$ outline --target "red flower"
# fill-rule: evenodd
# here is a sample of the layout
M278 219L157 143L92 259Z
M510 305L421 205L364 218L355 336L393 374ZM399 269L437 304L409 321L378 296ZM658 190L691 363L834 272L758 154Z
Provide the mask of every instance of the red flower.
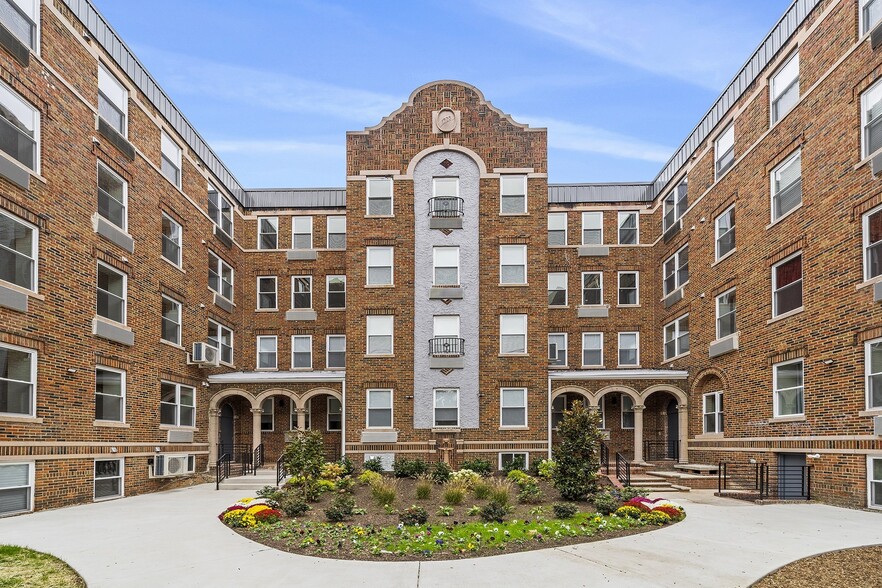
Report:
M660 506L651 510L654 512L661 512L666 514L670 516L673 520L677 520L681 518L683 514L680 510L674 507L670 506Z
M650 512L652 509L643 501L636 499L632 499L623 504L626 506L630 506L634 507L638 509L642 512Z

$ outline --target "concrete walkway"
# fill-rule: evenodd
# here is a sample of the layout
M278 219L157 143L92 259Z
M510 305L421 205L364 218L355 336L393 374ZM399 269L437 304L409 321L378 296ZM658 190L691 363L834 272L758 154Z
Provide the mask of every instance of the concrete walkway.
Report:
M215 516L240 497L237 491L215 491L211 484L191 488L0 519L0 544L23 545L61 557L83 575L91 588L181 587L275 587L308 586L447 587L459 584L478 586L629 586L725 587L746 586L781 565L805 556L839 548L882 543L882 514L808 504L758 506L714 497L710 491L697 491L672 497L688 510L685 522L634 536L561 548L465 560L392 563L340 561L300 556L270 549L243 538L221 524Z

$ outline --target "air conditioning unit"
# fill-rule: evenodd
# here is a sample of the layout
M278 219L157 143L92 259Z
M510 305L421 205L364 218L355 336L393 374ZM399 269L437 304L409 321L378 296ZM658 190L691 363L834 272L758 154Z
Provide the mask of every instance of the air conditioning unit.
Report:
M878 416L875 416L873 420L874 424L874 435L878 436L882 436L882 415Z
M194 472L194 461L188 454L159 454L154 457L153 471L151 477L156 478L168 478L186 475Z
M188 363L203 366L218 366L220 358L218 349L204 342L197 342L192 344L192 351L190 355Z

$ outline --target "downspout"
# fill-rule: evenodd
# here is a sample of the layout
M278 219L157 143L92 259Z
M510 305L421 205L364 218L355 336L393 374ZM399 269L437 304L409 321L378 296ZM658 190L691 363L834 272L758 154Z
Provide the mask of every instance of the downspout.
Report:
M549 374L548 379L547 411L547 450L548 460L552 459L552 437L551 414L552 401L551 397L552 391L551 377Z

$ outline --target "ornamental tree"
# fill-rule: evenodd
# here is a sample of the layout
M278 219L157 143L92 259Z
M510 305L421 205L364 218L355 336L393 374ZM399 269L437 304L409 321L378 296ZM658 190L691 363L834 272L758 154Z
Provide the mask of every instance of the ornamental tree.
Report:
M283 457L283 462L289 475L293 476L291 482L302 490L304 499L310 501L314 498L316 481L321 475L322 468L325 462L322 434L318 431L299 432L295 438L286 445Z
M563 500L584 500L588 496L596 492L598 471L600 466L599 449L603 436L600 428L601 420L598 412L585 408L580 401L575 401L571 410L564 411L564 416L558 427L559 445L553 449L553 455L556 465L553 476L554 484Z

